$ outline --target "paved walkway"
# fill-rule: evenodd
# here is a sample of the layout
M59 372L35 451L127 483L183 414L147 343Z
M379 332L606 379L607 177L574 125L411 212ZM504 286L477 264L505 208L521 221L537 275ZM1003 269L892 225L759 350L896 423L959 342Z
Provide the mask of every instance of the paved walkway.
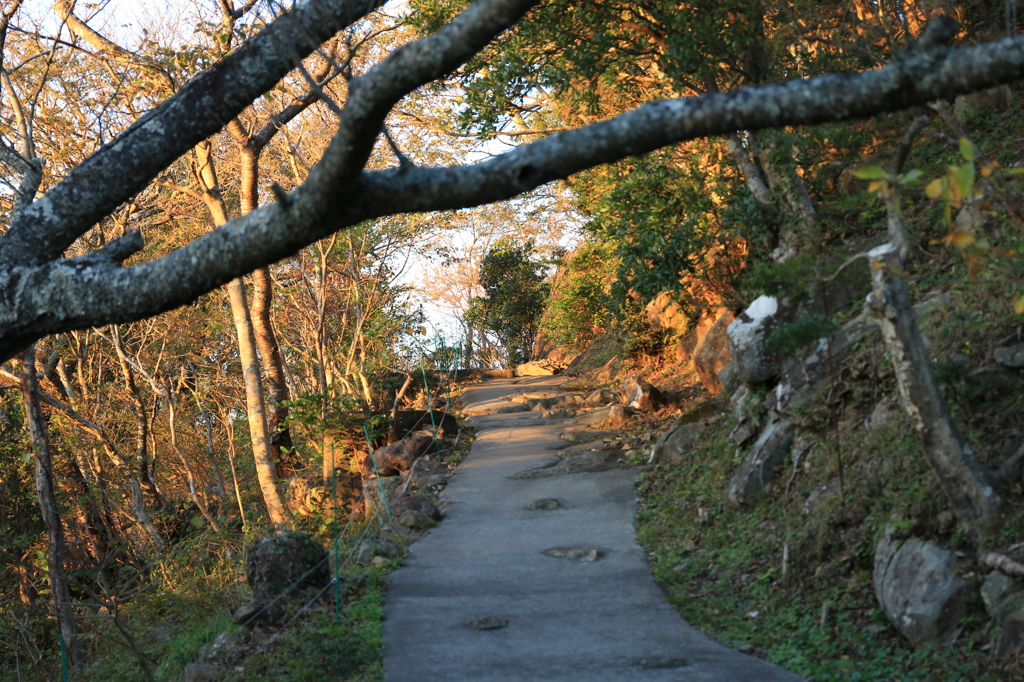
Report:
M633 529L635 470L619 469L526 479L509 479L515 474L554 462L564 426L537 419L537 412L473 417L480 435L442 496L454 503L445 510L447 518L424 539L414 544L404 567L393 573L385 607L385 682L650 681L794 681L800 677L717 644L684 622L654 583ZM465 389L466 410L480 412L510 393L558 388L561 378L498 379ZM531 502L551 498L559 500L557 510L527 509Z

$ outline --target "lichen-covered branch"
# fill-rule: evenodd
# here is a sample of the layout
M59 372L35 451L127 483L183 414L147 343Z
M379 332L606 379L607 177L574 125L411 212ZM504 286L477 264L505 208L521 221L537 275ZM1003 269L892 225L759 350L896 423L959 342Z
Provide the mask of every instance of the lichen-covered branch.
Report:
M892 244L883 244L868 253L874 288L867 301L868 310L879 327L896 377L903 403L926 460L961 522L977 533L984 534L997 519L1003 500L993 486L988 474L977 461L971 448L959 429L938 389L904 278L898 247Z
M623 115L586 127L551 135L481 163L443 168L405 166L370 173L363 169L386 114L407 93L450 72L519 19L535 3L531 0L480 0L438 33L398 49L364 76L353 80L336 136L304 184L275 203L231 221L163 258L125 269L112 262L55 259L66 244L127 196L123 185L109 186L110 177L152 177L167 159L189 149L201 128L173 129L170 114L160 108L95 155L107 160L151 154L159 141L161 162L101 172L103 188L77 189L71 177L93 162L92 158L34 204L0 242L0 357L9 357L32 340L58 331L136 320L182 305L242 274L285 257L338 230L384 215L463 208L506 199L585 169L683 141L732 132L863 118L1024 78L1024 37L1008 38L991 44L958 49L941 46L909 50L885 67L864 73L831 75L676 100L651 102ZM246 97L234 96L234 83L219 81L201 87L221 86L233 91L226 99L238 104L256 90L249 83ZM327 0L309 0L294 11L298 14ZM159 136L154 127L166 126L173 131ZM350 3L364 10L374 2Z

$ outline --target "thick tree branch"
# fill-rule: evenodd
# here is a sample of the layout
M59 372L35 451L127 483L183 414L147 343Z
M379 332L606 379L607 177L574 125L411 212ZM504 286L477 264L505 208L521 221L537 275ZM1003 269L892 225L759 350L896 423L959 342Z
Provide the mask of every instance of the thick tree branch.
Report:
M299 249L338 230L383 215L463 208L506 199L584 169L690 139L733 132L861 118L987 88L1024 77L1024 38L1006 39L992 44L953 50L941 46L930 51L909 51L888 66L866 73L834 75L648 104L610 120L544 138L478 164L446 168L403 167L377 172L361 171L387 112L405 93L448 72L516 19L531 2L478 2L442 31L398 50L364 76L353 81L337 134L306 182L284 200L231 221L165 257L129 269L74 260L9 268L0 278L0 357L8 357L34 338L58 331L140 319L188 302L242 274L295 253Z
M220 129L295 67L293 55L307 56L330 37L383 4L383 0L301 0L293 10L279 18L216 65L203 72L82 163L22 213L0 240L0 265L38 265L58 257L79 237L110 211L142 189L155 176L191 147Z

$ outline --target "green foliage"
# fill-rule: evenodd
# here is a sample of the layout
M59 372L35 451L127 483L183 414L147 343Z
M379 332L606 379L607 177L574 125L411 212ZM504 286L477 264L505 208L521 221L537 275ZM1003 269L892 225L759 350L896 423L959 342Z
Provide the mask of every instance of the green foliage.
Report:
M205 620L196 624L194 628L185 628L171 641L166 654L159 666L154 672L154 677L159 681L170 681L179 679L186 665L194 659L197 651L214 640L222 632L230 634L238 629L232 622L231 614L225 611L216 612L209 620Z
M0 538L0 587L4 594L16 594L20 578L19 567L22 558L44 530L34 488L34 461L24 425L24 418L19 394L15 391L0 392Z
M790 357L802 348L819 339L835 332L839 328L837 323L833 318L823 315L813 314L804 317L793 323L784 325L773 331L766 342L766 349L773 352L777 352Z
M610 290L617 268L617 261L608 243L588 242L579 248L569 259L554 286L550 300L542 321L544 330L553 343L580 352L607 328L611 314Z
M647 302L662 292L678 289L680 277L686 274L701 276L705 262L704 255L721 240L715 228L714 207L708 195L704 175L693 161L689 163L676 158L673 152L664 150L619 164L611 182L594 182L589 189L597 196L589 208L594 217L586 228L600 241L613 244L620 261L619 275L612 294L621 302L631 290Z
M382 576L372 573L353 600L344 606L340 623L336 622L333 613L325 610L318 610L296 627L287 630L274 644L273 648L248 659L244 672L231 676L229 680L242 680L258 682L284 679L313 682L320 680L378 680L382 677L381 660L384 651L380 628L383 617L384 582Z
M817 254L802 254L788 259L781 263L767 262L756 263L747 274L743 283L743 297L751 299L759 295L765 295L788 299L792 305L799 306L808 301L814 293L812 287L820 276L819 266L821 259Z
M722 505L724 491L735 470L735 446L727 437L735 423L731 417L711 419L714 423L681 463L660 465L644 473L639 485L638 539L649 555L656 579L687 621L699 624L708 635L729 645L753 645L758 655L812 680L843 680L1016 679L993 665L987 653L979 650L969 632L953 647L916 652L899 636L878 607L872 584L874 545L885 523L901 519L917 533L943 509L943 502L914 437L906 433L902 415L864 436L845 436L841 451L847 473L843 496L835 484L834 447L829 437L806 454L800 471L776 473L783 482L793 475L792 493L782 484L755 500L752 507L735 509ZM812 513L803 513L807 495L832 480L832 492L821 496ZM788 575L783 579L782 551L789 544ZM989 637L982 628L976 628L977 637Z
M502 241L495 244L484 258L480 267L480 281L485 295L472 299L465 318L496 334L507 354L507 362L511 366L525 362L530 357L550 287L545 281L544 265L532 259L534 248L532 241L520 246Z

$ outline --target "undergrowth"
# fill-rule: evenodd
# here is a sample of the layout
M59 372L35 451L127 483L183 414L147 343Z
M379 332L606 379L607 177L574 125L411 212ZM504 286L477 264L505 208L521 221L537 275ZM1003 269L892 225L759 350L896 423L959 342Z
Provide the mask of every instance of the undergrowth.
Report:
M956 532L943 498L901 413L896 413L880 426L868 431L859 418L847 419L838 433L824 428L793 470L792 463L776 473L772 486L743 509L723 505L725 490L738 465L736 447L727 437L735 424L734 416L720 416L683 460L649 468L640 480L641 506L637 519L639 541L649 555L654 576L685 619L724 644L749 651L813 680L1006 680L1024 674L1024 661L993 662L987 648L997 628L978 619L971 620L954 646L915 651L899 636L877 604L872 581L874 549L887 523L898 533L938 536L955 549L968 549ZM963 576L979 584L985 575Z

